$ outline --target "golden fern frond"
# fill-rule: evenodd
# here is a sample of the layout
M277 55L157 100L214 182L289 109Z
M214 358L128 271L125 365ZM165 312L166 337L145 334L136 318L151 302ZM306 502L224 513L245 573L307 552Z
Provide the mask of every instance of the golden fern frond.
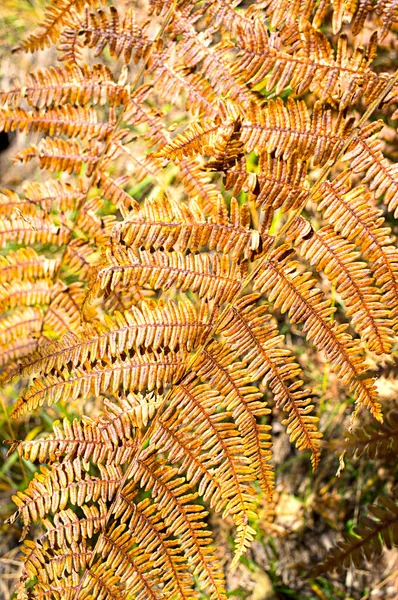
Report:
M388 308L384 307L370 271L365 263L356 260L360 253L355 250L355 246L336 233L332 226L324 226L316 232L304 218L298 218L292 224L289 235L299 247L300 254L313 266L319 271L322 271L335 286L337 291L345 302L347 315L352 318L352 323L360 335L366 346L377 354L390 354L395 337L391 327Z
M252 151L274 153L275 157L280 157L286 160L295 153L302 160L311 160L313 166L321 166L328 161L332 161L338 154L351 131L353 126L351 118L345 118L342 112L338 113L336 119L333 119L332 112L320 103L316 103L310 117L306 103L302 100L295 101L289 96L286 103L279 97L275 100L270 100L265 106L260 108L255 102L249 106L241 127L242 131L241 138L248 153Z
M350 170L343 172L331 182L327 181L322 184L314 197L318 204L318 208L329 221L333 223L334 230L350 241L354 242L361 250L364 257L371 266L374 279L381 291L383 305L389 308L389 316L395 331L397 327L398 305L398 282L397 278L398 260L397 248L394 246L390 228L385 226L381 211L377 209L372 205L370 193L362 186L351 188Z
M267 496L271 498L274 486L274 478L273 467L269 463L272 457L270 432L270 426L256 420L267 415L270 411L257 388L251 384L250 377L244 368L244 363L239 360L239 353L222 344L212 342L206 346L195 360L192 369L202 381L207 381L211 388L218 391L219 401L231 414L243 441L243 451L253 467L256 477ZM210 498L214 497L213 491Z
M85 139L93 137L103 139L112 131L113 127L111 123L104 123L98 122L98 116L95 108L79 107L74 107L69 105L65 105L57 108L38 111L26 111L20 108L6 109L0 109L0 131L13 131L18 129L22 132L28 133L33 132L40 132L45 133L51 136L56 135L65 135L69 137L79 137Z
M236 352L246 364L244 372L249 382L262 380L262 384L270 389L274 397L276 407L288 412L289 416L284 421L291 441L295 443L299 450L310 449L312 454L311 460L315 470L320 458L319 439L321 435L317 430L317 417L310 415L314 408L311 404L311 391L302 389L302 380L299 379L301 371L288 349L281 347L283 336L279 335L278 329L272 321L266 306L255 306L261 296L257 293L244 297L235 303L234 307L227 311L224 318L219 325L219 333L226 340L227 346Z
M102 363L98 361L93 367L89 364L70 369L64 368L55 375L50 373L42 376L34 381L30 387L16 402L13 411L13 416L18 417L44 404L45 400L49 406L62 400L74 401L81 395L86 396L107 393L118 394L122 392L127 393L133 390L141 391L146 389L150 392L154 389L161 390L178 380L183 372L188 358L187 352L183 350L173 351L162 350L157 352L147 351L143 354L139 353L129 356Z
M52 279L60 264L59 258L49 259L42 255L37 254L33 248L27 247L15 251L11 251L5 256L0 256L0 283L11 282L16 279L21 280ZM49 243L55 243L51 240L45 240Z
M181 134L155 154L156 157L166 158L170 160L176 161L196 155L201 154L208 154L212 156L215 150L214 145L215 140L221 138L228 140L233 135L236 125L236 119L232 118L230 122L219 123L210 118L205 118L199 122L195 122Z
M15 87L7 92L1 92L0 103L15 109L20 102L26 99L29 105L37 109L42 109L48 107L62 106L66 104L84 106L90 103L102 106L108 102L112 105L119 106L127 101L128 97L127 89L116 81L110 69L103 64L96 64L91 67L84 65L80 67L76 65L61 67L52 66L47 69L40 69L28 76L24 84L16 82Z
M183 204L175 202L163 194L146 200L140 212L129 217L117 227L117 236L126 246L138 248L142 246L146 250L162 248L167 251L172 250L184 251L189 248L194 253L207 246L209 250L216 250L225 254L230 252L236 258L242 256L249 257L251 252L257 249L259 244L258 234L249 228L250 222L250 216L246 206L239 206L235 198L231 198L230 213L231 217L225 216L226 209L224 200L220 194L218 198L217 214L221 216L214 222L206 219L197 206L193 202L190 208Z
M382 41L398 19L398 8L394 0L378 0L374 3L364 0L358 0L354 2L346 2L342 0L337 0L332 3L328 0L323 0L317 4L311 0L299 0L293 3L288 0L267 0L262 5L270 18L271 26L279 28L283 25L293 24L296 20L302 29L310 20L316 28L320 28L326 17L331 3L333 12L332 21L332 30L335 35L342 27L343 23L351 23L353 36L362 32L367 17L376 13L381 20L382 24L380 35Z
M19 152L14 159L16 163L18 161L24 164L33 159L38 158L40 168L48 170L51 172L60 171L65 171L70 174L73 173L79 174L84 164L87 171L87 175L90 176L94 170L98 161L99 147L93 142L90 141L88 148L83 148L77 140L64 140L60 138L43 138L37 146L33 144L29 147Z
M260 232L267 230L271 222L274 212L281 208L283 212L299 209L306 204L310 194L309 186L306 181L308 166L307 162L300 160L297 155L285 160L264 152L259 157L257 173L247 171L246 158L242 158L235 166L226 173L225 184L226 189L232 189L232 193L236 195L242 190L248 192L262 212L260 226Z
M95 421L86 418L82 421L75 419L71 422L64 418L62 422L55 421L53 425L53 432L45 438L28 441L7 440L7 444L11 444L10 453L17 450L20 456L32 462L47 463L70 461L78 458L86 463L122 465L131 460L136 453L137 447L137 437L135 433L135 428L146 421L155 412L157 404L141 396L131 396L123 400L120 406L105 400L106 411Z
M398 545L398 505L392 498L386 497L381 497L376 505L371 505L368 509L369 516L360 518L360 524L353 528L353 533L346 535L344 541L339 543L336 549L332 550L322 563L313 569L311 576L318 576L319 574L339 568L347 568L352 564L358 568L361 567L364 560L369 560L381 554L384 545L390 549L395 545Z
M374 52L374 40L370 40L368 51L359 46L350 57L349 53L346 34L339 37L335 58L332 47L324 34L309 25L294 37L286 32L280 38L270 34L263 20L256 19L253 23L253 31L238 30L237 42L223 42L226 53L238 51L231 65L231 73L240 80L253 86L260 83L269 92L274 89L278 95L287 87L292 88L299 97L309 90L313 92L324 102L329 99L339 104L340 111L354 103L364 94L371 95L373 88L377 87L378 77L370 68Z
M117 179L113 179L105 172L101 172L98 184L104 197L114 204L121 213L124 218L129 214L129 209L139 209L139 205L137 201L124 190L123 190L122 186L126 181L124 177L121 177Z
M29 52L34 52L45 48L57 41L63 28L76 11L81 11L86 3L89 6L98 6L98 0L71 0L59 0L55 1L51 0L47 8L43 25L41 30L31 35L22 43L18 49Z
M210 532L205 525L206 510L198 504L192 504L198 494L192 491L190 485L184 482L182 477L176 477L178 470L162 463L150 447L140 453L135 461L132 472L133 481L145 490L151 491L159 507L159 511L166 525L169 536L178 534L179 545L183 552L189 559L190 570L198 577L200 585L207 592L211 600L226 600L224 577L218 558L213 545ZM118 498L114 511L116 515L124 515L124 519L129 519L134 513L134 504L129 505L124 498L130 491L128 485L126 491Z
M331 449L339 451L344 451L352 456L359 457L365 454L372 460L378 457L383 457L389 454L396 455L398 448L398 415L397 410L393 409L386 413L384 422L376 428L371 424L362 427L358 427L351 431L346 432L345 440L332 440L328 445Z
M29 307L20 310L16 310L9 316L5 316L0 319L0 340L2 348L6 348L9 343L24 336L41 331L43 316L43 311L37 307Z
M4 247L10 240L19 244L55 244L60 246L68 242L70 235L69 229L62 225L56 226L52 219L37 215L21 216L17 213L9 218L4 218L0 217L0 245Z
M14 280L0 285L0 309L2 312L22 306L48 305L57 289L57 287L51 279L40 279L34 282Z
M383 197L383 201L389 210L394 213L396 219L398 215L398 166L392 163L384 156L381 148L382 144L381 140L375 139L368 139L354 138L352 149L347 153L345 158L350 161L350 170L354 173L365 173L362 182L368 184L371 191L375 194L376 198Z
M50 512L54 513L67 507L68 503L78 506L85 504L89 501L111 500L123 476L122 469L113 465L98 465L100 477L90 475L85 468L81 460L77 458L72 461L66 461L60 464L56 464L50 468L42 466L31 481L24 492L17 492L13 499L18 509L7 522L12 523L21 516L26 531L30 524L46 517Z
M73 274L78 277L80 281L88 281L91 275L100 264L101 258L96 248L86 241L79 239L74 239L68 243L63 257L63 261L67 266L68 272ZM102 236L100 230L99 233L98 237Z
M82 323L82 316L81 312L86 293L80 281L77 281L66 286L62 285L55 287L51 302L48 307L44 321L59 337L69 331L79 333Z
M129 63L132 57L136 63L142 58L146 59L152 46L153 42L146 34L148 22L141 26L137 24L135 13L130 7L121 19L115 6L110 6L110 18L103 9L98 9L96 13L92 13L86 8L84 16L84 20L76 24L79 36L83 36L83 46L89 48L94 48L96 57L100 55L106 46L108 46L110 55L117 59L121 54L125 63Z
M0 342L1 346L0 355L0 365L2 368L16 360L29 355L36 350L38 343L38 337L42 330L43 324L44 313L42 309L38 307L26 307L26 308L15 310L8 316L3 316L0 320Z
M181 99L181 97L186 98L186 108L194 114L204 114L214 116L218 113L214 106L217 97L213 89L209 83L203 85L200 74L193 73L183 64L172 65L168 63L167 58L163 53L159 53L153 52L148 62L149 66L149 71L153 76L152 84L158 92L164 99L173 103L178 103Z
M18 194L11 190L3 188L0 191L0 213L2 217L9 217L22 215L25 217L36 215L38 206L35 202L28 199L21 198Z
M185 190L189 197L198 202L198 205L206 216L217 214L217 207L219 203L219 192L216 186L211 182L211 178L203 169L197 157L182 159L178 164L179 172L177 176L179 180L183 183Z
M49 180L43 183L35 182L29 182L24 188L24 194L29 204L40 208L45 211L49 211L53 208L61 212L65 212L74 210L76 205L81 202L84 197L84 192L81 185L75 186L66 181L56 180ZM25 215L25 208L23 212Z
M116 248L114 252L108 251L103 265L99 270L97 280L101 289L112 291L118 283L122 282L123 286L138 284L140 287L148 283L152 289L159 289L168 290L173 286L183 292L190 290L198 293L199 297L205 300L214 300L215 304L220 304L232 298L240 288L246 265L230 261L227 255L212 255L203 252L199 254L187 254L177 251L165 251L157 250L153 252L139 249L136 253L129 248L125 249L121 246Z
M236 548L236 561L245 552L253 538L254 530L248 525L248 519L255 516L255 496L249 484L254 478L254 473L249 461L244 455L243 444L234 423L229 422L230 413L219 410L220 397L218 391L205 384L198 382L194 374L190 374L175 387L170 398L170 406L160 414L159 430L155 431L154 442L161 451L166 450L170 453L168 459L172 464L184 457L183 464L189 480L193 479L205 497L211 497L211 504L233 517L237 527ZM210 465L212 474L209 479L208 472Z
M270 302L283 313L287 312L290 320L294 322L302 322L308 340L312 340L319 349L324 351L332 369L355 396L358 402L367 408L376 419L382 421L381 407L373 379L365 376L367 365L360 348L346 331L348 326L344 324L338 324L330 319L334 311L330 301L324 297L321 291L314 287L315 282L310 273L301 273L298 269L298 263L294 261L287 262L293 251L285 244L271 253L269 260L264 263L254 282L254 288L267 296Z
M161 348L169 348L173 351L179 346L191 351L197 348L210 331L213 319L204 303L199 310L187 299L178 302L170 300L165 303L142 303L140 307L131 307L130 311L123 314L116 312L113 317L105 316L104 321L88 326L78 335L69 332L62 340L42 346L39 351L21 364L24 376L34 373L46 374L62 371L65 365L77 366L122 356L127 353L134 347L157 351Z

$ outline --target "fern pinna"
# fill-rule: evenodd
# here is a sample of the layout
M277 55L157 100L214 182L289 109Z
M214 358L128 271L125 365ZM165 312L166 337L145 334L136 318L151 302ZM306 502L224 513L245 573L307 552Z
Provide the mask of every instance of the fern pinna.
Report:
M235 525L235 565L254 539L259 488L271 498L274 482L269 413L276 408L292 444L309 452L314 470L320 461L320 437L312 392L304 383L305 375L278 327L287 318L320 352L356 404L382 422L382 409L367 356L386 357L392 353L398 328L398 252L385 216L398 211L398 176L389 154L390 125L397 118L398 76L385 58L398 20L397 2L358 3L275 0L241 5L237 0L150 2L145 9L90 0L50 1L43 26L17 49L32 53L53 45L60 62L34 72L1 93L0 129L34 132L38 139L15 155L16 162L37 161L44 174L15 191L1 190L0 326L2 382L20 379L13 417L58 402L102 406L100 411L55 423L48 438L10 442L23 458L42 465L25 490L13 496L18 509L10 521L22 518L25 538L32 523L41 523L42 533L36 541L23 541L24 567L17 597L71 599L108 598L161 599L226 598L225 577L207 520L208 510L220 512ZM384 505L389 528L397 513L389 502ZM385 73L373 60L384 55ZM335 319L336 300L345 308Z

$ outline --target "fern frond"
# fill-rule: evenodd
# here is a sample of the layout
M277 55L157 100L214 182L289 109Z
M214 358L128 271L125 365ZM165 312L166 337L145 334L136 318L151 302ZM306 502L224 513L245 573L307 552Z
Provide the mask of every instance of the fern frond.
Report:
M43 25L41 30L29 36L21 45L19 49L28 52L34 52L45 48L57 41L64 26L72 16L74 11L81 11L85 4L89 6L94 6L98 5L98 0L71 0L58 0L55 2L52 0L47 8Z
M383 202L394 215L397 219L398 213L398 166L390 163L383 155L381 147L381 141L376 139L366 139L354 138L353 148L347 154L345 158L350 161L350 168L354 174L366 172L362 183L367 183L377 198L383 197Z
M253 86L261 83L269 93L275 88L277 95L290 86L299 97L309 90L314 92L323 103L329 99L339 103L340 111L357 101L362 94L371 94L371 90L377 85L378 76L369 69L373 56L373 44L371 40L368 54L362 47L356 49L350 57L348 53L347 37L343 34L339 37L335 59L332 47L324 34L308 25L304 30L298 32L295 37L285 34L286 40L270 35L264 22L257 18L253 23L253 31L238 30L237 42L224 42L225 52L238 50L232 64L231 73L243 81Z
M55 465L51 468L43 467L35 475L24 492L17 492L13 499L18 509L7 522L13 523L17 518L21 517L26 528L39 520L47 516L50 512L54 513L67 507L68 503L78 506L83 506L87 501L111 500L123 476L121 467L113 465L98 465L100 477L93 476L88 473L79 459Z
M27 247L15 251L11 251L5 256L0 256L0 283L9 283L16 279L22 280L51 279L59 267L60 263L59 259L49 259L42 255L37 254L33 248ZM45 240L49 243L55 243L51 240ZM58 238L55 242L59 242Z
M205 527L206 511L201 505L190 503L196 499L197 494L191 491L190 485L184 483L184 478L176 477L178 470L164 464L154 454L152 449L148 448L139 455L135 462L132 473L133 480L143 489L151 491L159 507L159 511L170 534L174 535L178 533L179 544L185 555L189 557L190 568L198 577L201 587L208 591L209 597L213 600L226 600L224 577L211 538L211 534ZM123 514L127 520L133 512L133 508L127 507L122 495L116 502L115 514Z
M260 227L260 232L267 231L275 211L281 208L284 213L290 210L296 210L305 205L309 197L310 191L306 179L308 165L306 161L302 161L296 155L286 161L265 152L259 156L257 173L248 172L245 158L241 159L234 167L226 172L225 187L232 190L235 195L242 190L249 192L250 197L254 199L257 207L261 207L262 215Z
M48 211L54 208L61 212L65 212L74 210L77 203L81 202L84 196L82 186L73 186L69 182L58 180L50 180L43 183L35 182L29 182L24 188L24 193L30 205L39 206L43 211Z
M42 405L46 401L50 405L64 399L70 401L76 400L81 394L85 396L107 393L118 394L121 390L126 393L134 390L141 391L145 389L149 391L156 389L161 390L166 386L176 382L181 376L187 361L187 353L181 350L174 352L161 351L156 353L148 351L143 354L135 354L131 357L117 359L112 362L103 364L99 362L93 366L87 364L69 370L65 368L55 375L49 373L35 380L29 389L16 402L12 413L16 418Z
M112 105L119 106L128 100L128 92L124 85L118 84L109 68L101 64L95 64L91 68L86 65L80 67L76 65L61 67L50 67L46 69L40 69L28 76L24 85L17 82L14 88L7 92L2 92L0 98L1 105L7 104L10 108L16 108L21 101L25 99L29 105L37 109L60 106L67 104L85 107L89 103L102 106L108 102Z
M314 470L320 459L319 439L321 435L317 430L317 418L310 414L313 410L314 406L310 404L310 390L301 390L302 380L295 380L301 372L289 350L281 347L282 336L278 335L278 331L265 306L255 306L261 295L255 294L244 297L238 301L233 308L228 311L219 326L219 333L226 339L227 345L240 355L247 365L244 370L245 375L250 383L261 379L264 386L268 386L275 398L275 405L290 414L284 421L291 441L295 443L299 450L310 449L312 453L312 461Z
M14 281L0 285L0 310L3 312L21 306L25 306L48 305L57 289L52 280L48 279L40 279L35 282L14 280Z
M191 351L198 347L209 332L213 322L207 312L205 303L199 312L189 300L177 302L171 300L166 303L142 303L140 308L132 306L130 311L123 314L116 312L113 317L106 316L103 324L99 322L88 327L79 335L68 333L62 340L41 347L37 353L21 364L24 376L34 373L47 374L55 371L61 371L67 363L74 367L113 357L120 357L134 347L157 351L162 348L169 348L173 351L179 346Z
M198 293L200 298L213 301L217 304L230 300L239 289L245 266L235 262L231 263L226 255L211 255L206 253L194 254L184 254L178 251L165 251L157 250L153 252L142 250L135 252L128 248L122 250L120 246L115 253L108 252L106 257L105 264L98 272L98 279L101 289L108 289L113 290L119 282L123 282L123 286L134 284L141 286L148 284L154 289L160 289L167 290L173 286L185 293L188 289Z
M18 153L13 159L24 164L35 158L39 158L39 165L41 169L45 169L51 172L60 171L65 171L70 174L73 172L79 174L84 164L86 168L88 177L92 174L98 161L98 147L92 142L86 150L81 146L77 140L64 140L60 138L44 138L40 141L38 146L32 145Z
M301 218L299 218L293 223L288 235L296 239L296 243L300 248L300 254L319 271L324 272L327 278L336 285L337 291L345 302L347 315L352 317L352 323L369 349L378 354L390 354L394 341L394 336L388 316L389 312L382 304L380 296L370 272L365 263L356 260L360 253L355 251L355 246L337 234L331 226L326 226L315 232L310 224Z
M339 543L337 548L330 553L319 566L315 567L311 574L313 576L317 576L322 573L338 568L347 568L352 564L357 568L361 567L364 560L369 560L381 554L382 549L384 545L389 549L398 544L398 505L391 498L385 497L380 497L378 504L370 506L368 509L369 516L360 518L360 524L354 528L354 533L345 536L345 541Z
M161 195L152 199L147 199L139 213L128 218L117 227L117 236L126 246L138 248L142 246L146 250L162 248L167 251L172 250L184 251L189 248L193 253L204 247L226 254L230 252L235 258L242 256L249 257L251 251L256 250L259 244L257 232L249 229L250 217L246 206L239 207L235 198L231 199L230 218L225 216L225 203L221 195L218 199L217 213L221 217L215 222L204 218L197 206L192 204L191 209L180 203L174 202L165 196Z
M65 244L69 240L70 232L64 225L55 226L51 218L38 217L38 215L20 216L15 215L4 219L0 217L0 245L4 247L9 241L13 241L19 244L55 244L59 246ZM14 257L16 261L19 258Z
M0 109L0 130L8 132L18 129L22 132L28 133L32 132L40 132L45 133L51 136L64 134L69 137L79 137L84 139L88 139L92 137L101 139L106 137L112 131L113 127L111 123L102 123L98 122L98 116L95 108L77 107L66 105L51 110L49 109L43 111L29 112L19 108L7 109Z
M370 193L365 191L364 186L358 186L351 189L350 172L345 170L332 182L327 181L322 184L314 198L318 203L318 209L333 223L334 229L347 239L354 242L361 250L364 257L370 264L375 281L381 291L383 305L388 307L390 311L389 316L395 331L398 312L398 282L397 278L398 262L398 253L393 241L390 228L385 226L381 211L373 207Z
M89 48L94 48L96 57L100 55L108 45L110 56L117 58L122 55L125 63L129 63L132 57L136 63L142 58L146 59L153 44L153 40L149 39L146 33L148 22L141 27L137 23L135 13L130 7L121 19L115 6L110 6L110 18L103 9L98 9L96 13L92 13L86 8L83 22L76 24L80 35L84 35L83 46Z
M261 270L254 283L254 288L266 294L275 307L283 313L287 312L291 321L304 323L303 328L308 339L312 341L319 349L324 351L332 369L355 396L358 402L368 408L375 418L382 421L381 406L379 402L374 380L365 376L367 366L359 347L347 332L347 325L343 324L338 325L335 321L331 322L330 318L334 311L330 301L325 299L321 291L314 287L315 281L311 277L311 273L299 273L297 261L288 262L291 252L288 246L284 245L271 253L270 259L262 265Z
M365 453L372 461L377 457L383 457L389 454L396 455L398 448L398 413L393 409L386 413L384 422L376 428L372 424L362 427L358 427L351 431L346 432L346 436L344 440L333 440L329 443L329 447L338 451L345 451L353 456L360 457Z
M274 475L272 466L269 462L272 456L271 448L270 429L268 425L259 423L257 419L269 414L270 410L268 409L264 400L261 401L262 395L257 388L250 384L250 376L244 369L244 364L238 360L238 352L234 351L222 344L213 342L204 348L193 364L193 369L203 381L208 381L211 388L217 390L219 396L219 400L232 415L237 428L244 442L243 451L253 467L256 477L265 493L271 498L274 486Z

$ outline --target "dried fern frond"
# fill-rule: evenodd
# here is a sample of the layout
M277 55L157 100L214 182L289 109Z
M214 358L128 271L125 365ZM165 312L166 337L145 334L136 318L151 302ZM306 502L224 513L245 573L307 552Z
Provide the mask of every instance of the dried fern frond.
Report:
M89 0L87 3L86 0L57 0L57 2L51 1L47 8L44 22L41 30L29 36L21 45L18 49L30 52L34 52L48 46L57 41L64 26L76 11L81 11L85 4L93 6L99 5L97 0Z
M367 365L359 347L347 332L347 325L329 320L334 311L330 301L324 298L322 292L314 287L315 281L311 277L311 273L301 273L297 268L299 264L295 261L288 262L292 252L286 244L271 253L270 260L263 264L261 270L254 283L254 288L266 294L270 302L283 313L287 312L291 322L304 322L303 329L308 339L312 341L320 350L324 350L332 369L349 388L359 403L367 407L375 418L382 421L381 405L378 399L377 391L373 379L365 376Z
M375 428L372 423L364 427L358 427L351 431L347 432L344 440L332 440L328 446L334 450L345 451L353 456L360 457L365 454L372 460L378 457L382 457L391 453L392 455L396 454L398 446L398 414L394 409L386 412L384 423Z
M368 348L378 354L390 354L394 342L394 338L388 309L384 307L370 271L365 263L356 260L360 253L355 251L355 245L342 238L331 226L326 226L317 231L313 230L310 224L301 218L299 218L293 223L288 235L296 239L296 244L300 246L300 254L319 271L324 272L326 276L336 287L337 291L345 302L347 315L352 318L352 322Z
M206 253L194 254L187 254L177 251L168 251L157 250L153 252L142 250L135 252L128 248L122 250L120 246L115 253L108 252L103 266L98 271L98 281L101 289L112 291L119 282L123 282L123 286L134 284L141 286L149 284L151 288L167 290L173 286L185 293L188 289L199 294L200 299L213 300L216 304L225 302L232 298L238 290L243 279L245 266L230 261L227 255L211 255Z
M365 559L369 560L381 554L383 547L391 548L398 543L398 507L396 502L391 498L385 497L381 497L376 505L373 505L368 508L368 516L360 518L360 524L354 528L354 533L345 536L345 541L339 543L337 548L333 550L311 573L312 576L317 576L322 573L338 568L347 568L352 564L359 568Z
M350 241L354 242L361 250L365 259L369 262L376 283L381 290L383 305L389 308L389 316L395 331L397 327L398 303L398 284L397 279L398 257L397 250L393 243L390 227L384 227L384 220L380 211L371 204L371 195L361 185L351 189L350 172L345 170L332 182L327 181L322 184L314 198L318 203L318 208L326 218L333 222L334 230Z

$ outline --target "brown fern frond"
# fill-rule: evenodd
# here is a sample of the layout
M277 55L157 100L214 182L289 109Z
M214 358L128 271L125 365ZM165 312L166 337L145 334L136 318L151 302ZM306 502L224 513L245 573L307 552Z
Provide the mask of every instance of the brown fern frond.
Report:
M42 255L37 254L33 248L27 247L15 251L11 251L5 256L0 256L0 283L11 282L16 279L23 280L33 280L45 278L51 279L59 267L60 263L59 259L49 259ZM54 243L54 242L48 239L48 243Z
M106 316L103 323L99 322L88 327L79 335L69 333L60 341L43 346L33 355L21 365L24 375L35 373L45 374L62 371L65 365L77 366L122 356L133 348L151 349L157 351L161 348L170 348L173 352L177 346L184 347L191 351L200 345L209 332L212 325L212 319L204 303L198 312L189 300L177 302L171 300L166 303L142 303L140 307L132 307L130 311L123 314L116 312L113 317Z
M25 492L17 492L13 499L18 509L7 522L12 523L21 516L26 529L31 524L47 516L50 512L54 513L65 508L69 503L80 507L86 503L86 498L97 502L100 498L110 500L114 494L122 478L122 469L113 465L98 465L100 477L90 475L84 467L83 462L77 459L73 461L66 461L61 464L55 464L52 468L43 467L36 473Z
M72 105L85 106L89 103L102 106L108 102L112 105L119 106L128 100L128 94L124 85L118 84L109 68L101 64L95 64L91 68L86 65L80 67L76 65L61 67L50 67L46 69L40 69L34 73L29 74L24 84L16 82L15 87L7 92L2 92L0 98L0 104L7 105L12 108L16 108L21 101L25 99L29 105L37 109L42 109L48 107L62 106L68 103Z
M95 13L90 13L87 7L85 11L84 20L77 24L79 35L83 35L83 45L88 48L94 48L96 57L100 55L108 45L110 56L117 58L122 55L125 63L129 63L132 58L137 62L148 57L150 49L152 48L153 40L149 39L146 33L148 22L142 26L138 26L134 12L130 7L121 19L115 6L110 6L110 18L104 10L100 9Z
M74 11L78 12L82 10L85 4L89 6L97 6L99 1L95 0L68 0L58 0L55 2L52 0L47 8L43 25L41 30L29 36L21 45L18 49L28 52L34 52L45 48L57 41L63 28L72 16Z
M208 381L211 388L217 390L219 395L219 400L231 414L244 443L243 449L245 456L249 459L262 488L268 497L272 496L274 485L274 475L272 467L269 463L272 457L270 435L270 427L256 420L270 413L265 401L261 401L262 395L250 382L250 377L244 369L244 364L238 360L238 352L232 350L224 345L211 342L196 359L193 365L193 369L203 381Z
M125 178L112 179L106 172L102 172L99 179L98 184L100 186L103 196L114 204L120 211L123 217L127 216L130 209L138 210L139 206L138 202L123 189L122 186L125 182Z
M84 164L87 170L87 175L90 176L95 168L98 161L98 146L94 143L90 143L89 147L85 149L81 146L77 140L64 140L60 138L44 138L40 141L38 146L32 145L18 153L13 159L24 164L35 158L39 158L39 165L41 169L45 169L51 172L60 171L65 171L70 174L74 172L79 174Z
M260 232L268 230L274 211L281 208L283 212L298 209L305 205L310 195L310 191L306 179L308 164L295 156L285 160L276 157L271 154L263 153L259 157L257 173L247 171L246 158L241 159L234 167L226 172L225 187L232 190L235 195L242 190L246 191L255 201L256 205L262 209L262 217L260 227Z
M318 209L333 223L334 229L347 239L354 242L361 250L364 257L370 264L375 281L381 290L383 305L390 309L389 316L395 331L398 312L398 281L397 277L398 261L398 255L396 247L394 246L390 228L385 226L381 212L372 205L370 193L365 191L364 186L358 186L351 189L350 171L344 171L333 182L325 181L313 198L318 201Z
M28 133L33 131L45 133L51 136L64 134L69 137L79 137L85 139L93 137L101 139L104 138L112 131L113 127L111 123L102 123L98 122L98 116L95 108L77 107L66 105L55 109L35 112L18 109L0 109L0 130L8 132L18 129L23 132Z
M194 254L187 254L177 251L164 251L158 250L153 252L142 250L135 252L128 248L122 250L120 246L115 253L108 252L104 264L98 273L98 279L101 289L108 289L112 291L121 280L124 286L137 284L141 286L148 284L154 289L168 290L172 285L184 292L188 290L198 293L200 298L208 300L214 300L215 304L220 304L232 298L239 288L245 268L245 264L230 263L228 256L224 255L211 255L206 253Z
M289 350L281 347L282 339L265 306L255 306L261 295L254 294L245 297L238 301L233 308L228 311L219 326L219 332L226 339L227 345L240 355L247 365L244 371L249 382L254 382L260 379L263 385L269 388L274 396L276 406L289 413L289 417L284 420L291 441L296 443L298 450L311 449L313 468L317 466L320 458L319 441L321 435L317 430L317 418L310 414L315 406L311 405L310 390L301 390L302 380L296 380L301 372Z
M394 215L396 218L398 215L398 165L390 163L388 159L383 156L382 149L382 140L354 138L352 148L347 154L345 158L350 161L350 168L354 174L366 172L362 182L368 184L371 191L375 194L376 198L383 197L383 202Z
M314 166L321 166L337 156L352 129L352 120L344 118L343 113L339 112L334 122L330 109L326 109L319 103L315 104L311 117L305 102L301 100L294 101L290 96L285 104L281 98L270 100L263 108L254 103L248 107L246 115L242 120L241 131L241 138L247 152L257 151L259 153L266 151L286 160L295 153L303 160L311 160Z
M340 452L345 450L350 456L360 457L365 453L372 461L377 457L384 457L389 454L396 455L398 448L398 415L397 410L393 409L386 413L384 422L376 428L372 424L362 427L358 427L351 431L346 432L345 440L333 440L327 445L332 449Z
M178 164L179 170L177 177L182 182L189 197L198 202L198 205L206 216L217 214L217 207L219 203L219 192L216 186L211 182L211 178L202 168L197 157L193 157L181 160Z
M355 251L355 245L346 240L334 231L333 227L326 226L315 232L310 224L302 218L298 218L293 223L288 236L295 239L300 248L300 254L319 271L324 272L327 278L335 285L338 292L346 304L346 314L352 318L352 323L369 349L378 354L390 354L394 342L394 338L388 309L384 307L370 271L365 263L356 260L360 253Z
M177 103L181 98L181 96L186 98L186 107L194 114L205 114L213 117L216 116L217 112L214 106L217 96L209 83L203 85L200 74L193 73L183 64L174 65L168 64L166 56L162 53L157 53L153 52L149 61L149 70L153 77L153 85L158 92L164 99L173 103Z
M369 560L381 554L383 547L391 548L398 543L398 504L391 498L385 497L381 497L376 505L371 505L368 509L369 516L360 518L360 524L354 528L354 533L346 535L344 541L339 543L337 547L326 557L322 563L313 569L311 575L316 576L327 571L331 571L338 568L347 568L352 564L359 568L365 559Z
M333 103L338 103L341 110L354 103L365 93L370 94L372 89L377 86L378 76L369 69L373 58L374 41L372 39L367 52L361 47L357 48L350 57L349 53L346 34L339 37L335 58L333 50L326 36L309 25L292 39L287 33L279 38L269 33L264 22L256 18L253 24L253 31L238 31L237 42L224 42L225 52L237 51L230 72L244 82L250 82L251 86L261 83L269 93L275 88L277 94L289 87L293 89L297 95L301 96L308 90L315 92L322 102L332 98Z
M164 387L176 382L181 377L187 361L187 352L182 350L173 352L164 350L157 352L147 351L143 354L139 353L129 356L102 363L98 361L94 366L87 364L69 370L65 368L55 375L51 374L44 375L34 381L30 388L16 402L13 411L13 416L18 417L42 405L45 401L50 405L63 400L74 401L82 394L85 396L102 394L108 392L116 395L121 392L127 393L134 390L141 391L146 389L150 392L154 389L162 390Z
M165 465L157 457L149 447L148 450L141 452L134 465L132 473L133 480L144 489L152 492L160 509L160 513L167 526L170 535L178 532L179 544L185 554L191 557L190 565L193 572L197 573L201 586L208 591L209 597L213 600L226 600L224 581L224 576L211 540L211 534L205 527L204 519L206 515L204 508L197 504L192 504L197 495L181 477L174 478L179 471L175 468ZM119 515L121 510L127 520L133 512L133 507L127 507L125 502L121 496L116 503L115 513Z
M225 254L230 252L236 258L242 256L249 257L251 251L256 250L259 242L257 233L249 229L250 217L246 206L239 207L236 199L232 198L230 210L232 217L225 216L225 204L221 195L218 199L218 208L217 212L220 217L215 223L204 218L197 206L192 204L190 208L180 203L174 202L166 196L161 195L152 199L147 199L139 213L129 217L117 227L117 236L126 246L156 250L162 248L167 251L174 249L180 251L188 249L195 253L201 248L208 247L209 250L216 250Z
M255 280L254 287L267 295L269 299L282 313L287 312L291 321L304 323L303 328L308 339L312 341L319 349L324 351L332 369L355 396L358 402L368 408L375 418L382 421L381 406L379 402L374 380L366 376L367 365L359 347L347 332L347 325L343 324L338 325L335 321L331 322L330 318L334 311L330 301L325 298L320 290L314 287L315 281L311 277L311 273L302 273L297 269L298 263L294 261L288 262L291 252L288 246L284 245L271 253L270 260L263 264L260 273Z

